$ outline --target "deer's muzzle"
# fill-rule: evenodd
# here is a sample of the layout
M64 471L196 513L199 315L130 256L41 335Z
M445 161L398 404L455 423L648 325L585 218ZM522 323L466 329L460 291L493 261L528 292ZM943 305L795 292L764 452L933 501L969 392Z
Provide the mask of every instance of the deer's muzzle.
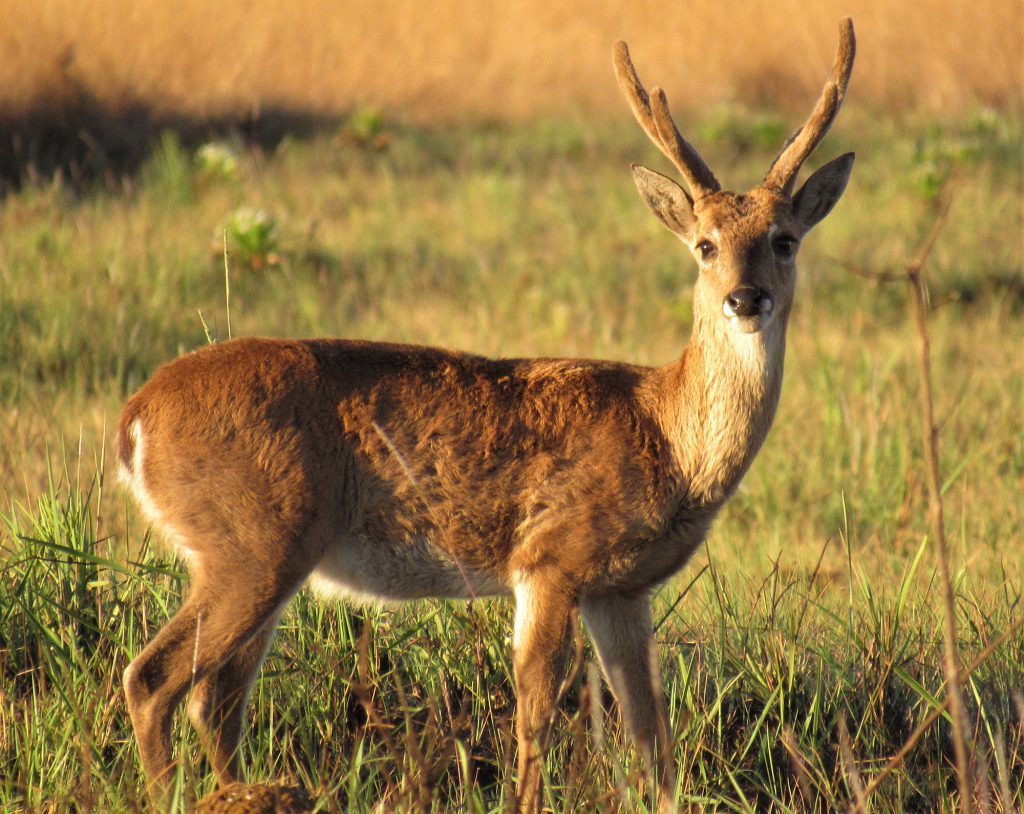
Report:
M741 318L762 317L771 313L773 306L773 302L769 293L760 288L752 286L740 286L727 295L723 302L722 310L725 316L731 318Z

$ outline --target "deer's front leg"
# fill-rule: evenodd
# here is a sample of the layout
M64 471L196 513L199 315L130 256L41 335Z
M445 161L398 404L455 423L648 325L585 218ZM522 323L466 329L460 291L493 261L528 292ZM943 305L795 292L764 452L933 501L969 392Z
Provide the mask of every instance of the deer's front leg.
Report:
M520 812L536 812L540 810L543 751L543 744L554 713L554 702L566 665L571 617L574 603L564 590L564 580L557 574L533 572L517 581L514 589L516 606L513 640L513 655L517 701L516 723L518 747L518 808Z
M604 672L619 705L625 726L635 741L649 772L656 772L652 787L657 790L657 811L674 812L675 767L672 758L672 742L666 704L657 663L648 595L636 597L613 596L583 599L580 606L583 619L590 633Z

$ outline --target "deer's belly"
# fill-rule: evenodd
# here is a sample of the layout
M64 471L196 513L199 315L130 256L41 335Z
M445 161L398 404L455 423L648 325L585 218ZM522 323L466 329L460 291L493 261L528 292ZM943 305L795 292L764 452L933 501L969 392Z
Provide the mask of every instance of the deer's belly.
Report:
M470 569L451 556L441 551L425 540L382 541L354 535L344 539L329 548L311 575L310 582L316 592L326 595L340 595L361 600L398 601L433 597L470 599L483 596L507 593L508 589L497 574Z

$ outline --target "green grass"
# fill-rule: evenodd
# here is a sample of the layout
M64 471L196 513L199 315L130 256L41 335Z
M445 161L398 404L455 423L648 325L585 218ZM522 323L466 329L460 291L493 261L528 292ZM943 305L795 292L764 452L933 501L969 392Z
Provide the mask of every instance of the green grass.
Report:
M525 126L418 130L377 122L372 147L348 135L282 143L275 153L193 154L173 135L162 139L139 176L88 190L53 180L10 193L0 204L0 563L0 811L132 811L142 806L142 781L118 680L125 666L181 601L186 576L148 534L104 463L120 403L163 362L214 337L227 338L223 243L238 210L260 209L272 220L272 242L228 236L231 334L352 336L443 344L495 355L586 355L662 364L678 355L688 335L693 264L645 211L628 178L629 161L663 164L630 126L541 122ZM913 337L905 319L904 290L871 284L841 268L832 257L879 270L898 266L932 224L936 189L953 175L954 208L929 264L935 379L962 657L965 664L1024 614L1024 275L1021 119L983 114L952 122L846 120L820 149L820 160L853 148L859 158L847 195L801 252L802 279L791 329L783 403L766 447L695 561L658 595L659 649L674 725L681 797L708 811L834 811L849 807L856 772L867 783L941 699L941 601L926 520ZM318 791L324 811L371 811L381 798L409 811L426 788L439 810L498 811L512 800L514 775L508 602L426 603L383 609L320 603L302 592L287 614L253 696L245 754L250 779L288 778ZM635 792L637 769L586 650L549 751L549 804L555 811L644 810ZM966 692L989 810L1024 805L1024 636L1019 629L971 675ZM871 799L870 811L954 811L958 801L948 721L942 717ZM753 185L772 157L775 121L726 110L693 130L717 141L704 153L728 186ZM184 721L176 729L180 809L213 785ZM852 768L840 748L842 726L849 732Z

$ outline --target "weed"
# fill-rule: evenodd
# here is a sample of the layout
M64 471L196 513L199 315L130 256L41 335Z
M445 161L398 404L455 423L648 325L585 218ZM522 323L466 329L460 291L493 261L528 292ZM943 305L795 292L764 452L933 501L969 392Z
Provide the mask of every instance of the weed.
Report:
M384 117L377 109L365 106L356 109L348 116L340 133L341 140L361 147L377 150L385 149L392 142L392 137L386 130Z
M255 271L278 264L280 259L277 253L278 241L278 230L276 220L264 210L252 207L242 207L232 212L228 217L224 227L228 246L236 258Z
M201 178L207 180L218 180L232 182L238 181L240 177L240 166L236 152L231 146L223 142L209 142L200 146L195 152L194 163Z

